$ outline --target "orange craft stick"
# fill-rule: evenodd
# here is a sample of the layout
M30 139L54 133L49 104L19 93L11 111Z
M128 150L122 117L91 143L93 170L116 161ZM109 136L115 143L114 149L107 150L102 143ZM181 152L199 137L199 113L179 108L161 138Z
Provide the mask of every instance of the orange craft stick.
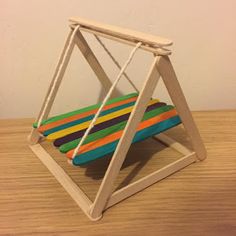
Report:
M99 109L94 109L90 111L89 111L79 114L68 117L51 123L44 125L40 126L39 128L39 132L45 132L45 131L61 125L77 120L85 117L96 113L98 110ZM114 103L104 106L104 109L102 110L107 110L112 108L118 106L132 102L138 99L136 98L138 97L132 97L132 98Z
M114 141L120 138L122 134L123 130L121 130L105 137L106 138L99 139L90 143L81 146L81 147L78 153L79 154L90 151L94 149L109 143ZM139 131L146 128L151 126L162 121L170 118L177 115L177 113L175 109L165 112L157 116L142 122L138 126L136 131ZM67 152L66 156L71 159L73 155L74 149L73 149L68 152Z

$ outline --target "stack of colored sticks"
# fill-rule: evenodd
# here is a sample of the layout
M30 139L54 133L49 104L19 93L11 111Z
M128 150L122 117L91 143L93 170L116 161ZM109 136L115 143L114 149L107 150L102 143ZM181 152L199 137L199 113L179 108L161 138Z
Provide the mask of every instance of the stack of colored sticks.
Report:
M131 94L112 99L107 102L104 108L91 131L75 157L73 159L73 153L94 116L98 110L101 104L94 105L50 118L46 120L43 120L38 130L41 133L45 136L47 141L53 142L54 146L58 147L61 152L66 153L67 158L72 159L73 165L82 165L94 160L113 153L118 143L138 96L138 93L133 93ZM181 123L181 121L175 109L172 105L168 105L156 99L151 99L148 104L144 115L140 123L137 128L137 131L133 139L133 143L141 141L173 127ZM37 122L32 125L37 129Z

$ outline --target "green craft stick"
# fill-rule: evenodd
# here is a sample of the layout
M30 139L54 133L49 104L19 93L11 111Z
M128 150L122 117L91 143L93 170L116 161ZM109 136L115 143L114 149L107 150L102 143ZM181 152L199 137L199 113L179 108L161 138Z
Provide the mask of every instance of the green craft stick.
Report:
M89 143L104 137L113 133L124 129L127 122L127 120L114 125L98 131L94 133L89 134L86 139L84 143L85 144ZM175 108L171 105L165 105L167 106L160 107L150 111L144 114L142 121L144 121L168 111L169 111ZM60 146L59 150L63 153L65 153L71 150L72 149L76 148L81 139L81 138L74 140L64 144Z
M76 156L72 160L73 165L77 165L81 166L97 159L104 157L109 154L113 153L115 150L119 141L119 139L112 142L99 147L84 153L80 154ZM173 127L176 126L181 123L181 121L178 115L177 115L151 126L137 132L136 133L132 141L132 143L134 143L142 141L150 137L160 133Z
M43 125L51 123L68 117L92 110L100 107L101 105L101 103L100 103L93 105L80 109L70 112L66 113L56 116L52 117L42 121L41 125ZM138 93L132 93L127 95L115 98L109 100L106 104L107 105L117 102L125 100L133 97L138 96ZM33 122L33 127L36 128L37 128L37 122L35 122L34 124Z

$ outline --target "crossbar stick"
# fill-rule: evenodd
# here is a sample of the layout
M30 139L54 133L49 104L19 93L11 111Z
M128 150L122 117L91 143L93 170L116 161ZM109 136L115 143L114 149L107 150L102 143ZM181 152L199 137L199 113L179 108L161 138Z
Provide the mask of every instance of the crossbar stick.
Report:
M82 25L80 29L82 31L106 38L110 40L112 40L120 43L129 45L130 46L135 46L136 42L129 41L124 39L118 38L114 36L109 35L93 30L85 28ZM147 45L142 44L140 48L148 52L151 52L155 54L156 55L170 55L171 53L171 51L170 50L163 47L151 47ZM72 25L74 24L70 25L71 28L73 28L77 25Z

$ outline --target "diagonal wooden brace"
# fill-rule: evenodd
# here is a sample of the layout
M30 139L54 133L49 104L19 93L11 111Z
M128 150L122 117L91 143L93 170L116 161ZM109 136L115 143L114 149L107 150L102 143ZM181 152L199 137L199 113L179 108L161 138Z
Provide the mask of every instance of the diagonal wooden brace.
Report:
M125 159L127 153L132 142L132 140L136 132L136 129L142 118L146 108L147 104L151 97L156 86L160 76L157 70L156 65L160 59L160 57L156 56L151 66L150 70L144 83L144 85L140 93L133 109L131 113L126 126L120 139L112 158L103 180L101 185L99 189L93 205L90 212L92 217L95 218L99 217L102 213L108 200L111 195L114 182L116 178Z

